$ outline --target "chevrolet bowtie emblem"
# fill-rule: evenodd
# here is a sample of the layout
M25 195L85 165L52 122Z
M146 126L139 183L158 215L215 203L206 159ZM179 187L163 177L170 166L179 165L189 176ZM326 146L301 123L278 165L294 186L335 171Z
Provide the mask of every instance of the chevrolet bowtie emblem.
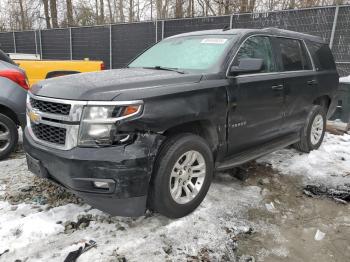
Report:
M32 123L37 124L40 122L41 118L41 117L38 113L33 110L29 111L28 114L29 118Z

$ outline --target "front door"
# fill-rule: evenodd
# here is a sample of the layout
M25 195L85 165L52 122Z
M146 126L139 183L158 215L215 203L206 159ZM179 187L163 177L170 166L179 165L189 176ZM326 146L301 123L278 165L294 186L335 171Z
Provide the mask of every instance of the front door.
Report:
M243 43L234 59L233 65L238 65L241 58L259 58L264 60L264 67L262 71L258 73L241 75L229 77L230 85L228 89L229 97L228 130L228 153L231 155L262 144L276 137L280 134L280 128L282 124L283 114L283 79L279 74L274 52L272 46L270 37L266 36L251 36Z

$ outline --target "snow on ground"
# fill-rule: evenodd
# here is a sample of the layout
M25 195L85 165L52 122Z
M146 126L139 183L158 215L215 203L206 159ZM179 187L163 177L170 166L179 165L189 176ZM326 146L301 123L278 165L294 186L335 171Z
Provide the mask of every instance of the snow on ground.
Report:
M248 219L247 212L251 209L266 210L261 188L257 186L248 186L226 174L218 174L213 183L205 200L196 211L184 218L171 220L156 214L151 214L138 218L130 218L112 217L85 204L67 204L63 201L59 205L43 204L26 194L9 199L7 194L31 190L28 186L37 187L44 185L35 181L34 176L27 171L24 156L21 152L12 159L0 162L0 254L8 250L5 254L0 256L0 261L13 261L17 259L24 261L63 261L69 252L77 249L83 240L95 240L98 246L81 255L78 261L124 261L117 259L125 258L129 261L181 261L192 258L203 259L208 258L212 261L224 260L229 261L234 259L232 254L235 248L235 235L250 232L250 228L263 232L276 233L275 238L279 239L279 233L274 226L258 221L253 222ZM306 154L302 154L293 149L284 149L264 157L258 162L270 164L283 175L303 175L307 181L331 183L344 183L344 179L350 180L350 135L338 136L327 134L324 143L319 150ZM274 251L283 257L288 255L288 249ZM15 205L13 201L20 201Z
M339 82L344 83L350 83L350 75L348 76L339 78Z
M167 258L182 260L190 256L196 256L210 247L211 258L217 260L227 253L227 248L232 248L232 236L228 231L235 233L248 231L251 225L244 217L245 211L261 205L260 187L241 187L237 180L227 175L221 174L216 179L207 197L198 210L185 218L175 220L171 220L156 214L148 217L130 218L110 217L104 213L85 205L70 204L48 209L43 205L39 210L36 204L26 204L12 205L5 201L0 201L0 254L8 249L9 251L0 258L9 261L30 258L26 261L63 261L69 252L77 249L80 241L92 239L97 242L97 247L82 255L78 261L115 261L116 254L127 257L127 261L163 261ZM31 180L32 176L29 172L25 171L25 160L21 158L0 162L0 169L2 173L0 181L7 181L7 185L18 185L18 190L24 186L19 183ZM80 217L88 217L91 221L88 227L79 229L72 232L65 230L65 222L70 221L77 221ZM4 186L0 190L5 191ZM16 174L18 169L20 175Z
M305 182L317 183L321 183L326 185L333 186L346 183L346 182L350 183L350 134L345 134L342 136L338 136L326 133L323 143L319 149L313 151L308 154L303 154L293 149L285 149L277 151L258 160L258 162L265 162L271 164L273 168L283 174L304 176Z

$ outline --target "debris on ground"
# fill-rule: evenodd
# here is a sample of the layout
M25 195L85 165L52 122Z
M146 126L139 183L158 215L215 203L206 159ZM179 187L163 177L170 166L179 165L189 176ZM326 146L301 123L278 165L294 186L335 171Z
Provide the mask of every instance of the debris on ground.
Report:
M113 251L111 255L112 258L111 259L109 262L127 262L127 260L125 256L120 255L117 251L118 250L113 250Z
M64 261L65 262L74 262L78 259L80 255L86 252L97 245L97 243L93 240L91 240L87 242L83 241L84 242L79 244L83 244L77 250L73 251L70 252Z
M64 223L65 229L64 233L68 234L72 233L76 230L83 229L87 228L92 220L92 215L90 214L86 214L82 215L79 215L76 222L72 221L67 221Z
M255 258L252 256L248 255L244 255L240 257L238 262L255 262Z
M223 257L222 258L223 261L235 261L233 262L240 261L255 261L253 256L248 256L253 258L253 260L242 260L245 255L243 256L237 256L237 250L239 245L238 244L239 240L245 239L249 237L250 235L254 233L254 229L252 227L246 226L240 226L242 227L226 228L225 229L225 230L229 236L229 239L226 244L226 251Z
M8 249L4 250L4 251L0 253L0 257L6 253L9 252L9 249Z
M334 188L325 186L326 185L319 184L321 185L306 185L304 188L304 194L311 197L320 196L326 196L333 199L338 202L343 203L345 204L350 202L350 184L339 185Z
M316 241L320 241L323 240L326 234L318 229L317 229L316 233L314 237L314 238Z
M271 203L266 203L265 205L266 209L270 212L275 212L276 209L273 202L269 202Z
M33 177L32 181L32 185L24 185L17 190L12 190L11 188L4 193L3 199L14 205L25 202L23 203L38 205L47 205L50 207L55 207L64 205L69 203L80 204L82 203L82 200L66 190L66 189L55 184L48 180L37 177Z
M211 256L212 253L214 253L213 251L207 248L201 248L197 255L188 255L187 257L187 261L190 262L208 262L212 261Z

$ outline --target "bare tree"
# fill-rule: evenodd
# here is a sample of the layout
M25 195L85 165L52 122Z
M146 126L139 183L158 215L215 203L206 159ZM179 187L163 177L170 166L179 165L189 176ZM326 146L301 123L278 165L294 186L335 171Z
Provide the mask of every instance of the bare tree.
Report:
M194 0L188 0L187 10L186 13L187 17L194 17Z
M114 23L114 18L111 2L111 0L107 0L108 7L109 13L109 21L110 23Z
M175 3L175 12L174 14L175 18L182 18L183 16L183 8L184 0L176 0Z
M104 0L100 0L100 15L99 22L100 24L104 24L105 22L104 7Z
M95 0L95 20L98 25L99 22L99 11L98 0Z
M42 1L44 8L44 12L46 24L46 28L49 29L51 29L51 25L49 11L49 5L48 0L42 0Z
M134 18L134 2L133 0L129 0L129 22L133 22Z
M121 22L130 21L128 22L140 21L155 17L156 12L159 19L220 15L227 15L241 12L268 11L286 9L295 9L308 7L321 6L336 4L349 4L350 0L240 0L59 0L0 0L0 30L26 30L39 28L44 25L48 29L62 26L87 25L91 26L97 24Z
M123 1L124 0L118 0L118 2L119 16L120 22L125 22L124 8Z
M169 0L156 0L157 17L159 19L164 19L168 17L169 4Z
M53 28L58 28L58 24L57 11L57 4L56 0L50 0L50 9L52 25Z
M74 25L73 16L73 9L72 0L66 0L67 14L67 22L68 26L72 26Z
M26 30L27 26L26 28L26 24L25 13L23 5L23 0L19 0L20 11L21 19L21 25L22 29L21 27L22 30Z

